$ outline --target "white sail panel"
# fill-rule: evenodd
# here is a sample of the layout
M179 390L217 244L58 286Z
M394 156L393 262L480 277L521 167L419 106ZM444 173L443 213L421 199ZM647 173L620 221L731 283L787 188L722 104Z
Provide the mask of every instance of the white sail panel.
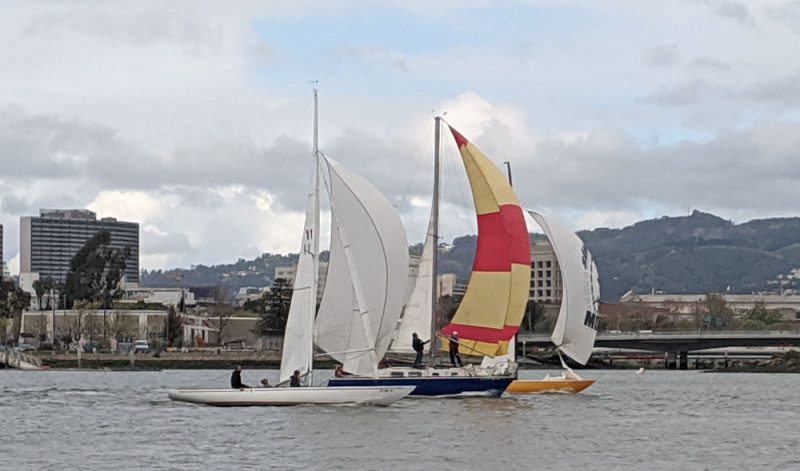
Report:
M329 159L325 159L329 173L329 188L332 219L332 235L329 266L325 290L315 326L317 345L343 364L346 372L367 375L375 372L377 360L383 357L395 332L403 303L408 274L408 247L404 229L398 215L387 199L367 181Z
M315 182L308 198L301 248L294 281L292 297L284 337L280 374L279 382L288 381L295 370L299 370L303 376L310 371L313 359L312 337L316 303L318 281L319 223L319 208L318 177L315 177Z
M530 210L529 213L543 230L550 241L556 254L562 275L563 292L559 316L551 337L554 344L564 353L580 364L585 364L591 355L594 344L598 319L597 314L599 295L599 284L596 267L588 250L581 239L572 231L552 218Z
M428 339L432 320L432 274L434 242L432 218L429 223L425 241L411 292L407 299L397 330L396 336L391 345L391 351L407 353L414 351L412 347L412 334L417 333L421 339Z

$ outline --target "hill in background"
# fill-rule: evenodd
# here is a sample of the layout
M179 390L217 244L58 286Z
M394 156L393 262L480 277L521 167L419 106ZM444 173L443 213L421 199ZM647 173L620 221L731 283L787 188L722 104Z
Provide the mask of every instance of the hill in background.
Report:
M737 225L710 214L694 211L690 216L666 217L643 221L621 229L602 228L578 233L593 254L600 274L601 298L608 302L616 302L622 294L631 289L640 292L661 291L671 293L686 293L729 292L746 294L774 287L769 281L800 266L800 218L779 218L756 220ZM232 293L244 286L271 286L276 267L291 265L297 262L297 255L264 254L253 260L241 259L235 263L212 266L199 265L189 269L142 271L141 285L154 287L177 286L177 277L182 276L182 286L227 286ZM468 278L476 247L476 235L457 237L450 246L443 247L440 259L440 272L451 272L464 281ZM421 252L421 243L410 248L412 253Z

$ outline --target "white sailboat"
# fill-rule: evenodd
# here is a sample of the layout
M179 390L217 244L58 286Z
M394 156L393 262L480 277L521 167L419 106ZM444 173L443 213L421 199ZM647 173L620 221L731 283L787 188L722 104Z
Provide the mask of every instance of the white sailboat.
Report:
M478 224L478 247L469 284L464 298L451 323L446 326L437 326L435 320L438 286L436 277L439 197L439 162L441 117L435 118L434 182L432 212L417 276L401 321L397 324L400 311L399 306L391 324L384 324L387 329L387 339L393 339L392 351L411 352L411 333L431 339L428 364L424 367L390 367L377 370L376 365L386 351L383 347L358 370L351 371L354 375L330 379L329 385L340 387L363 385L393 386L398 385L416 385L413 396L499 396L516 377L516 365L506 354L509 341L517 331L523 316L530 278L530 248L522 210L517 197L496 166L471 143L453 128L449 129L461 155L471 187ZM471 364L449 368L435 367L436 339L441 340L443 350L448 350L448 338L459 331L460 355L484 356L482 365ZM399 296L404 290L397 290Z
M585 365L591 355L597 332L599 292L599 282L596 266L590 253L582 241L575 233L551 216L546 216L539 212L528 211L529 214L543 230L550 241L557 257L562 276L563 289L562 300L557 321L551 336L551 340L559 352L568 356L580 364ZM513 394L524 394L548 392L577 393L592 385L595 380L585 380L565 364L562 357L563 373L554 377L547 376L541 380L518 380L512 383L505 392Z
M319 256L319 169L317 93L314 89L314 137L313 141L315 169L314 182L309 193L301 247L284 339L279 385L288 383L295 371L299 371L307 386L302 387L193 390L177 390L168 392L171 400L219 406L262 406L312 404L368 404L386 406L413 392L414 386L329 388L312 386L313 372L313 336L318 286ZM339 337L326 337L320 345L334 352L341 345L356 345L362 349L357 353L350 351L341 353L346 367L358 368L362 354L370 361L376 354L376 344L371 338L370 312L365 300L378 301L363 293L371 294L376 287L374 282L367 286L371 291L362 291L360 281L362 277L376 276L375 270L358 271L366 265L381 265L373 260L376 253L375 242L362 234L369 233L370 217L382 217L391 223L391 214L382 216L360 211L364 204L363 199L385 199L369 183L326 158L325 162L329 175L333 225L331 255L326 289L318 325L326 332L338 332L347 342L341 342ZM362 313L360 325L330 315L346 306L359 308ZM408 265L405 235L400 224L400 236L394 226L388 231L405 250L405 260L399 255L391 263ZM387 292L396 280L386 276L383 292ZM363 232L351 230L352 237L348 237L347 226L364 228ZM356 247L350 246L351 240L359 243ZM408 276L399 272L396 276Z

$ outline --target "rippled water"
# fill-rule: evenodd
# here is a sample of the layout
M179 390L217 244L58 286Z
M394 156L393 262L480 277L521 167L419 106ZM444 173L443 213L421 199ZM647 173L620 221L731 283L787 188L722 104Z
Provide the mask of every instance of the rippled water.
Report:
M513 469L800 469L800 375L733 374L651 371L639 376L630 371L590 371L583 376L598 379L596 384L580 395L517 396L498 399L406 399L389 408L359 406L267 408L215 408L170 402L165 390L175 387L226 387L229 371L97 372L25 372L0 370L0 469L268 469ZM277 371L245 371L244 380L252 385L264 376L276 380ZM523 371L522 378L540 378L544 372Z

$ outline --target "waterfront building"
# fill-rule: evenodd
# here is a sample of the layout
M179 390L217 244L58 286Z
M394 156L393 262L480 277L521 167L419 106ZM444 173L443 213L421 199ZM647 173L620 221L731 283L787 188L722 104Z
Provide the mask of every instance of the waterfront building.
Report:
M674 321L700 321L696 317L705 315L705 305L710 294L671 294L667 293L639 294L633 291L629 291L620 298L620 305L625 309L632 312L646 312L653 316L662 316ZM800 321L800 295L791 295L770 293L745 295L724 293L712 295L722 299L735 317L743 315L758 305L779 313L784 321Z
M531 245L531 282L529 299L531 301L543 304L560 304L562 296L562 277L556 255L551 244L546 238L542 240L534 240Z
M184 299L184 304L187 308L196 306L195 293L188 289L184 288L160 288L126 287L124 291L123 298L118 301L121 304L133 304L141 302L149 304L154 303L162 304L165 306L173 306L178 307L182 298Z
M94 212L81 209L42 209L38 217L27 216L20 219L20 273L38 273L38 279L50 278L58 282L64 282L69 271L71 260L84 245L89 240L101 231L108 231L111 235L111 247L118 249L130 248L130 255L126 260L125 281L130 284L139 284L139 223L118 221L114 218L103 218L98 221Z

